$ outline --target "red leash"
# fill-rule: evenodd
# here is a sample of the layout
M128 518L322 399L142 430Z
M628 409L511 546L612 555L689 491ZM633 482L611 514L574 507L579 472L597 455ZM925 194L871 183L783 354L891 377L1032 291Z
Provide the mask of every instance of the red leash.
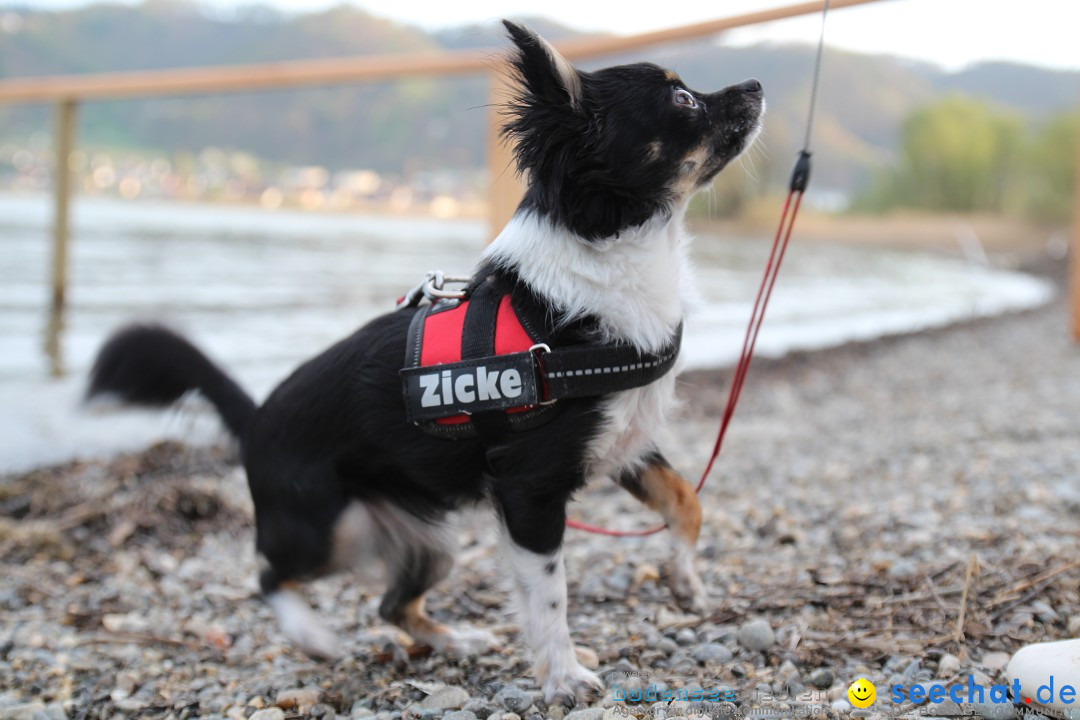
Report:
M756 297L739 360L736 366L729 391L728 398L712 453L695 489L695 493L700 493L722 448L723 441L735 411L751 362L757 339L780 268L788 246L794 224L809 177L810 163L810 153L804 150L800 154L791 179L790 188L783 206L780 220L761 284ZM613 530L574 520L568 519L566 523L568 527L598 534L617 537L640 537L652 535L666 529L666 524L642 530L626 531ZM787 215L791 210L790 221Z

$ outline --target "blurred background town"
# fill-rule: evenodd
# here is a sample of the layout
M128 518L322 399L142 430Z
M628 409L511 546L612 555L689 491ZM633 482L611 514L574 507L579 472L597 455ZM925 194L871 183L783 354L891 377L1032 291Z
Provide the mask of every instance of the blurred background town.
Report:
M79 195L248 204L265 208L431 214L438 217L481 216L484 210L487 79L474 76L316 89L93 103L80 111L79 150L70 161L82 174ZM1068 219L1080 116L1076 111L1080 72L1007 62L977 61L955 70L908 58L830 50L827 54L815 143L819 158L811 200L816 207L833 211L883 211L896 208L1004 213L1041 222L1061 222ZM128 70L223 65L294 59L498 47L501 41L493 22L432 30L384 19L347 5L298 15L258 5L226 13L184 0L151 0L139 5L96 4L57 12L13 5L0 10L0 78ZM725 174L710 204L702 198L699 211L714 217L735 217L782 188L802 131L813 46L771 42L732 46L711 38L585 63L586 68L642 58L675 68L696 88L714 89L746 77L757 76L766 86L770 107L763 151L746 158L743 171ZM0 191L47 192L54 163L49 106L0 106ZM584 33L538 16L528 21L551 41L563 41Z

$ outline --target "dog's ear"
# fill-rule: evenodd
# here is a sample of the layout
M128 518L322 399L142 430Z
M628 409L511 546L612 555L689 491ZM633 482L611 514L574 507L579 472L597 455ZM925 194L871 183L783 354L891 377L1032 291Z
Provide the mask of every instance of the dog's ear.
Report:
M578 71L544 39L527 28L507 20L502 20L517 51L511 54L510 62L527 100L548 105L559 104L568 105L575 111L581 107L582 95L581 77Z

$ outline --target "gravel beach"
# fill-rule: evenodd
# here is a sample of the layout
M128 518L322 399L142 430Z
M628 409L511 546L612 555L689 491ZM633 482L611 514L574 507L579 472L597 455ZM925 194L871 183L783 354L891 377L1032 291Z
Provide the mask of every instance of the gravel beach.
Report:
M705 516L698 562L713 605L705 618L679 612L665 583L666 537L615 539L570 531L566 542L571 628L578 642L591 650L610 691L592 708L574 710L569 720L635 717L676 718L711 710L699 703L619 703L620 693L681 688L721 692L743 716L824 718L850 715L846 687L861 675L878 685L877 715L911 709L888 703L888 685L974 677L988 685L999 678L1010 653L1025 643L1080 636L1080 348L1068 342L1064 304L1059 301L1037 311L755 364L723 453L703 494ZM491 628L503 643L499 651L459 661L433 655L377 620L378 591L343 575L308 585L308 595L348 647L348 657L334 664L313 662L287 645L268 610L255 596L250 499L230 447L196 449L166 442L137 455L62 465L0 480L0 718L208 717L267 720L307 716L404 720L563 720L563 710L542 704L500 584L492 514L483 508L462 517L460 561L452 577L431 595L428 607L437 619ZM705 461L726 396L730 370L687 374L680 385L685 404L663 447L679 469L695 479ZM597 484L585 493L573 512L591 521L626 528L651 525L655 520L622 491ZM1011 718L1012 706L971 709L987 717Z

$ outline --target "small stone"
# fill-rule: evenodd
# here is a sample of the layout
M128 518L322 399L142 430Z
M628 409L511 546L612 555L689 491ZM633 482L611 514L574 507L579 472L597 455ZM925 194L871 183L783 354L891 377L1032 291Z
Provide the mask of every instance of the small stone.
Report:
M1006 673L1008 679L1019 683L1024 695L1032 694L1032 704L1063 712L1075 709L1075 697L1065 698L1063 692L1053 693L1048 698L1045 692L1040 695L1044 685L1056 684L1060 688L1067 686L1074 688L1080 687L1080 638L1028 645L1015 652L1010 661Z
M450 710L460 710L470 698L469 693L465 690L459 687L448 686L435 691L426 697L419 705L423 708L429 709Z
M249 720L285 720L285 714L283 710L277 707L268 708L259 710L250 716Z
M700 664L705 665L719 665L733 660L733 653L725 646L719 643L712 642L700 645L695 648L692 653L692 657Z
M533 702L532 696L528 693L514 686L507 686L502 688L494 697L494 701L512 713L519 714L526 711Z
M518 714L510 712L502 714L502 720L522 720Z
M1045 624L1050 624L1056 622L1060 616L1049 604L1041 600L1036 600L1030 604L1031 609L1034 613L1035 617Z
M564 708L560 705L556 705L547 709L549 720L564 720L565 716L565 712Z
M651 644L652 648L669 656L677 650L679 646L674 640L666 637L660 636L655 642Z
M471 712L463 710L454 710L443 715L443 720L477 720L477 716Z
M957 656L947 653L939 657L938 666L938 674L943 677L948 678L958 673L961 666L961 661Z
M697 642L697 634L692 628L682 628L676 635L675 641L680 645L690 645Z
M566 715L565 720L603 720L605 709L603 708L585 708L587 709L576 710Z
M991 652L984 655L980 663L985 669L996 672L1004 669L1009 662L1011 657L1008 653L1002 652Z
M480 720L485 720L499 709L496 706L481 698L471 698L462 708L464 711L471 712ZM555 720L562 720L562 718L558 718Z
M975 703L973 707L976 713L982 718L986 720L1011 720L1016 717L1016 713L1015 706L1010 703L990 703Z
M742 624L737 633L737 640L742 647L752 651L765 651L775 643L775 634L768 622L762 618Z
M226 717L230 720L247 720L248 714L245 706L233 706L226 711Z
M809 675L807 681L810 686L820 689L829 689L835 681L834 673L829 668L818 668Z
M1067 622L1067 634L1071 636L1080 636L1080 614L1076 614L1071 616L1070 616Z
M322 690L316 687L308 687L283 691L277 695L276 704L279 708L293 710L301 714L308 714L313 706L319 702L322 697Z
M354 702L351 708L350 713L351 720L362 720L365 718L374 717L375 713L372 709L363 704L364 701L358 701Z
M582 646L575 646L575 652L578 660L585 668L592 670L596 670L600 664L599 658L596 652L590 648Z
M35 714L40 713L44 714L45 710L44 704L37 702L17 704L0 710L0 720L33 720Z

